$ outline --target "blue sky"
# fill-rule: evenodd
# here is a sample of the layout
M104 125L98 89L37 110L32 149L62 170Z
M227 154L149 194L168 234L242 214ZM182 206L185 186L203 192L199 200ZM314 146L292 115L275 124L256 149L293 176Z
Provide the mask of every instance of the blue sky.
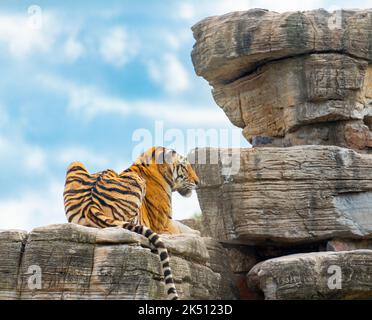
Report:
M153 134L156 123L162 123L164 130L177 129L184 134L190 129L228 129L231 133L234 129L212 98L207 82L195 75L189 54L194 43L190 26L207 16L258 7L268 8L277 11L304 10L322 7L328 9L349 8L348 1L330 1L314 0L301 3L297 1L248 1L244 0L228 1L217 0L193 1L162 0L142 1L8 1L0 0L0 66L2 75L0 79L0 228L15 228L30 229L36 226L65 222L62 198L65 169L72 160L83 161L92 172L108 168L121 171L131 163L137 142L133 140L133 133L142 128ZM174 198L174 218L185 218L200 210L195 195L190 199ZM42 23L39 27L27 12L32 4L41 7ZM212 142L207 144L214 146L249 146L241 139L232 143ZM175 144L175 148L181 153L186 153L194 144ZM372 7L371 1L357 1L353 2L351 7Z

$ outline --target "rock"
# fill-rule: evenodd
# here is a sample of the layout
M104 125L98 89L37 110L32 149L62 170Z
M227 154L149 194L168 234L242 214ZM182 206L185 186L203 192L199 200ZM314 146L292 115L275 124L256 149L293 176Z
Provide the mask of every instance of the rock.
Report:
M262 262L255 266L249 273L247 277L248 286L260 292L264 293L266 299L270 300L303 299L372 299L372 250L355 250L357 251L337 252L326 252L299 254L281 257Z
M196 261L202 264L206 264L209 260L209 254L206 246L204 243L202 238L195 235L182 234L178 235L162 235L162 238L169 252L177 256L186 257L192 261Z
M173 223L180 230L181 234L192 234L200 236L201 234L200 229L197 228L199 227L195 222L194 225L191 221L191 220L197 222L193 219L190 219L181 221L174 220Z
M24 232L10 231L0 232L0 256L8 258L0 260L0 298L5 299L166 299L161 272L159 258L156 252L152 252L146 239L141 236L120 228L95 229L72 224L46 226L35 229L28 235ZM210 267L210 259L209 252L203 238L196 235L163 236L171 256L170 262L181 299L220 299L221 291L228 295L231 287L224 287L227 283L222 281L221 274ZM34 278L41 274L41 288L35 287L37 282Z
M20 264L24 246L24 243L27 237L27 232L18 230L0 230L0 289L0 300L11 299L17 299L18 297L17 284Z
M254 9L246 12L235 12L202 20L192 28L196 42L193 49L192 58L196 73L206 79L213 88L213 97L233 124L243 129L243 135L256 148L250 149L197 149L188 156L201 180L197 192L202 214L201 233L220 241L225 250L217 255L226 257L241 299L315 299L334 298L347 299L372 297L371 251L351 251L357 249L369 249L372 238L372 154L372 115L372 10L339 10L331 13L322 9L313 11L277 13L261 9ZM333 290L328 267L341 267L343 281L341 290ZM338 252L323 252L331 249Z
M275 60L282 60L286 58L314 53L323 53L336 52L353 56L361 60L372 61L372 50L370 46L372 35L372 10L340 10L333 12L328 12L322 9L310 11L277 13L262 9L254 9L244 12L236 12L204 19L192 27L193 32L196 43L192 52L192 58L197 74L207 79L211 84L231 82L252 71L263 63Z
M199 232L199 234L203 235L204 232L202 222L201 215L200 218L196 219L193 218L180 220L179 222L187 226L191 229Z
M297 145L334 145L351 148L363 153L370 153L371 139L371 133L369 127L365 125L363 121L349 120L351 121L338 121L326 123L306 125L298 128L295 132L287 133L284 138L279 138L256 136L251 139L252 144L256 147L265 147L269 146L276 147L287 147Z
M277 13L259 9L255 9L245 12L237 12L217 17L208 18L200 22L193 27L196 42L192 55L197 74L208 80L213 87L213 95L216 102L225 112L233 124L244 129L243 134L255 147L266 146L286 147L304 144L336 145L371 152L372 142L371 124L372 110L372 10L356 11L338 11L331 13L324 10L297 12Z
M372 239L361 240L341 239L335 239L327 242L327 251L349 251L363 249L367 249L372 250Z
M264 300L264 295L256 289L254 290L248 287L246 274L242 274L238 273L239 274L235 274L235 279L239 292L239 299L242 300Z
M233 280L238 292L238 296L240 300L253 300L262 299L262 296L253 291L247 286L246 275L252 268L255 265L260 261L257 254L255 248L247 246L235 245L225 246L225 254L219 255L218 257L220 261L222 256L226 256L226 261L228 261L229 266L233 273Z
M204 237L203 240L207 248L210 258L208 266L215 272L219 273L221 275L221 279L222 285L220 286L220 290L219 297L224 300L234 300L242 297L240 294L237 287L236 279L228 259L226 259L228 252L223 246L213 239L208 237Z
M246 274L255 265L259 262L256 251L253 247L240 245L232 246L227 247L227 252L229 263L231 268L234 273L242 273Z
M358 154L352 150L331 146L298 146L287 148L221 149L197 149L189 157L196 158L194 167L201 181L197 194L203 214L203 222L207 235L226 243L272 245L315 243L335 238L348 239L363 239L372 238L372 155ZM211 163L199 157L204 153L209 153L207 160L213 158L210 154L218 154L217 162ZM224 158L233 158L230 172L226 166Z

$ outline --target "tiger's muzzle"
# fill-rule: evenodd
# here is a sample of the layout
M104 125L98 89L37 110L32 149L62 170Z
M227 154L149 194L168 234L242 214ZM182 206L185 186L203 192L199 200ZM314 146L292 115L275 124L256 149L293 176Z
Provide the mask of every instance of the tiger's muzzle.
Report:
M192 191L196 189L198 183L187 182L181 186L177 191L183 196L186 197L190 197L192 195Z

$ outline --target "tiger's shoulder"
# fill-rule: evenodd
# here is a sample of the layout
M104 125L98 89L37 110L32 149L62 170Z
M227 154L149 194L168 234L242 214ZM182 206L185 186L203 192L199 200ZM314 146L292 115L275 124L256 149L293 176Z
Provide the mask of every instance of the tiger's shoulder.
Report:
M142 191L144 194L146 191L146 181L139 173L132 171L123 171L123 172L117 175L117 179L120 180L121 183L126 184L127 184L139 187Z

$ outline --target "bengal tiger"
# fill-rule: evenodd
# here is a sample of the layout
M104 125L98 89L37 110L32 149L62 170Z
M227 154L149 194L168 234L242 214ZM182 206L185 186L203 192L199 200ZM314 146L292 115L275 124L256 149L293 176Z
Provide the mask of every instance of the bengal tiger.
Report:
M121 227L145 236L157 250L160 257L162 271L166 287L166 291L169 299L176 300L178 296L169 262L169 254L163 242L159 237L158 233L164 233L175 234L180 232L178 228L172 221L172 192L176 191L188 198L199 183L199 179L186 158L180 155L173 150L160 147L153 147L138 158L131 167L119 174L110 169L94 174L90 174L82 163L78 162L72 163L67 170L64 194L64 200L66 215L69 222L87 226L100 228L113 227Z

